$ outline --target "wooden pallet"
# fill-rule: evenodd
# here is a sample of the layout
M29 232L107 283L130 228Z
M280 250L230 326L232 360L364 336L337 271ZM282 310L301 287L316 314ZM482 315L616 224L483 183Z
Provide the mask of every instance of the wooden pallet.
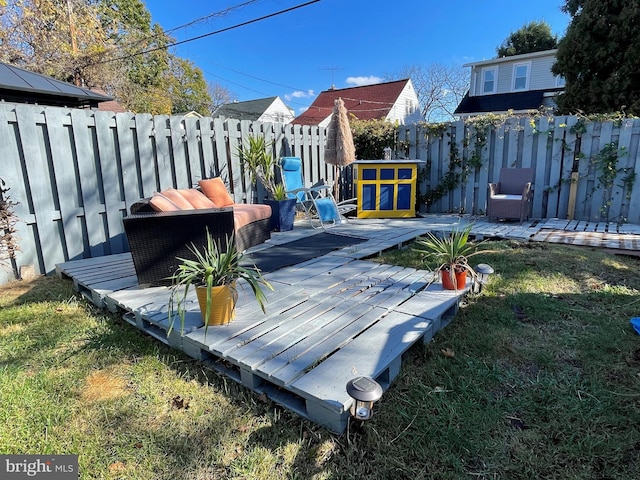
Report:
M115 312L120 312L126 321L164 343L180 350L219 372L296 413L339 434L346 428L351 400L346 392L346 384L352 378L362 375L375 378L385 391L400 371L403 353L417 342L427 342L455 316L463 292L444 291L439 283L430 285L431 272L381 264L355 259L341 251L266 275L276 290L267 294L269 299L267 315L263 314L254 298L241 286L235 321L226 326L203 328L195 294L190 299L183 333L176 329L167 337L169 290L165 287L141 288L131 279L132 263L126 254L68 262L57 267L59 275L72 278L75 287L94 303Z
M554 243L560 243L581 246L587 246L610 249L635 251L640 250L640 235L631 233L611 233L594 230L589 228L585 230L558 230L543 228L531 238L533 241Z

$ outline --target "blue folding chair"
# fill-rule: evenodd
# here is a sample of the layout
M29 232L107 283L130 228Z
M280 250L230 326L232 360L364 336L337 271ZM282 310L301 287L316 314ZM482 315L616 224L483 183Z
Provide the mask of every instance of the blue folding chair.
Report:
M352 199L337 203L332 193L333 186L328 184L316 185L306 188L302 170L302 160L298 157L282 157L278 164L280 170L282 182L289 198L295 198L299 209L304 212L313 228L328 228L347 221L344 215L356 209Z

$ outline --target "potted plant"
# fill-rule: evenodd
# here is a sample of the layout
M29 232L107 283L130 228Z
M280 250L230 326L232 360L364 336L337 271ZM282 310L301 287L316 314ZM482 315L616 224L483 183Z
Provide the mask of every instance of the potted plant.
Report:
M468 274L474 281L478 275L469 263L469 258L482 253L489 253L493 250L479 249L479 244L474 244L468 241L468 237L471 230L471 224L463 230L455 230L441 238L429 231L426 236L417 238L416 242L419 247L413 250L424 255L423 261L440 274L443 288L453 290L464 289Z
M192 244L189 248L194 255L194 259L178 258L181 262L172 278L172 288L169 305L170 326L167 334L171 334L176 316L180 318L182 332L184 328L186 298L191 286L195 288L206 331L209 325L221 325L229 323L235 315L235 307L238 296L236 280L244 280L249 286L264 313L266 298L262 288L274 289L263 277L259 269L241 265L243 252L238 251L232 238L226 238L227 248L225 252L220 242L214 240L207 228L206 237L206 246L201 250Z
M277 231L285 231L292 230L295 216L296 198L288 198L282 184L276 184L274 169L276 163L272 155L268 150L269 146L263 137L255 136L249 136L238 149L238 155L249 174L252 183L260 182L268 193L270 197L263 202L272 207L271 229Z
M283 184L278 184L274 186L273 196L273 200L265 200L265 204L269 205L272 209L271 224L271 230L283 232L284 231L289 231L293 229L297 202L296 198L288 198L285 190Z

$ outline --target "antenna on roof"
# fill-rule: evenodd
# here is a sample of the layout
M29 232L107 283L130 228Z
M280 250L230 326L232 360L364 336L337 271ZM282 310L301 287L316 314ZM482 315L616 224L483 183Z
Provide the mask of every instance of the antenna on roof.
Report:
M330 90L335 90L334 77L335 71L340 70L343 68L341 67L326 67L328 68L323 68L320 70L330 70L332 78Z

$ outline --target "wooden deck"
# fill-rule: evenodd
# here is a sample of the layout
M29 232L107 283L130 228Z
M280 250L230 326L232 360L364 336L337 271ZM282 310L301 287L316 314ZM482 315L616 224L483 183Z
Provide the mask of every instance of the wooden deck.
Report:
M355 220L330 230L335 233L366 238L365 242L265 275L276 290L268 293L267 315L263 314L250 292L241 288L235 321L226 326L209 328L205 334L195 296L191 297L184 332L175 330L167 337L169 290L165 287L140 288L129 253L68 262L58 265L58 275L72 279L75 288L96 305L121 314L126 321L162 342L182 351L212 368L308 419L340 434L346 427L350 402L345 387L349 380L360 375L374 377L386 390L400 371L403 353L417 342L427 342L454 317L464 292L444 291L439 283L428 284L432 276L431 272L376 263L365 260L387 249L402 245L431 230L447 231L473 222L472 233L479 237L504 237L546 241L583 238L577 229L560 231L561 223L531 221L522 225L485 222L453 215L394 220ZM253 249L258 250L318 233L298 224L293 231L274 234L272 240ZM616 248L637 246L638 233L615 233L622 238ZM591 234L609 247L615 239L613 232L593 230Z

